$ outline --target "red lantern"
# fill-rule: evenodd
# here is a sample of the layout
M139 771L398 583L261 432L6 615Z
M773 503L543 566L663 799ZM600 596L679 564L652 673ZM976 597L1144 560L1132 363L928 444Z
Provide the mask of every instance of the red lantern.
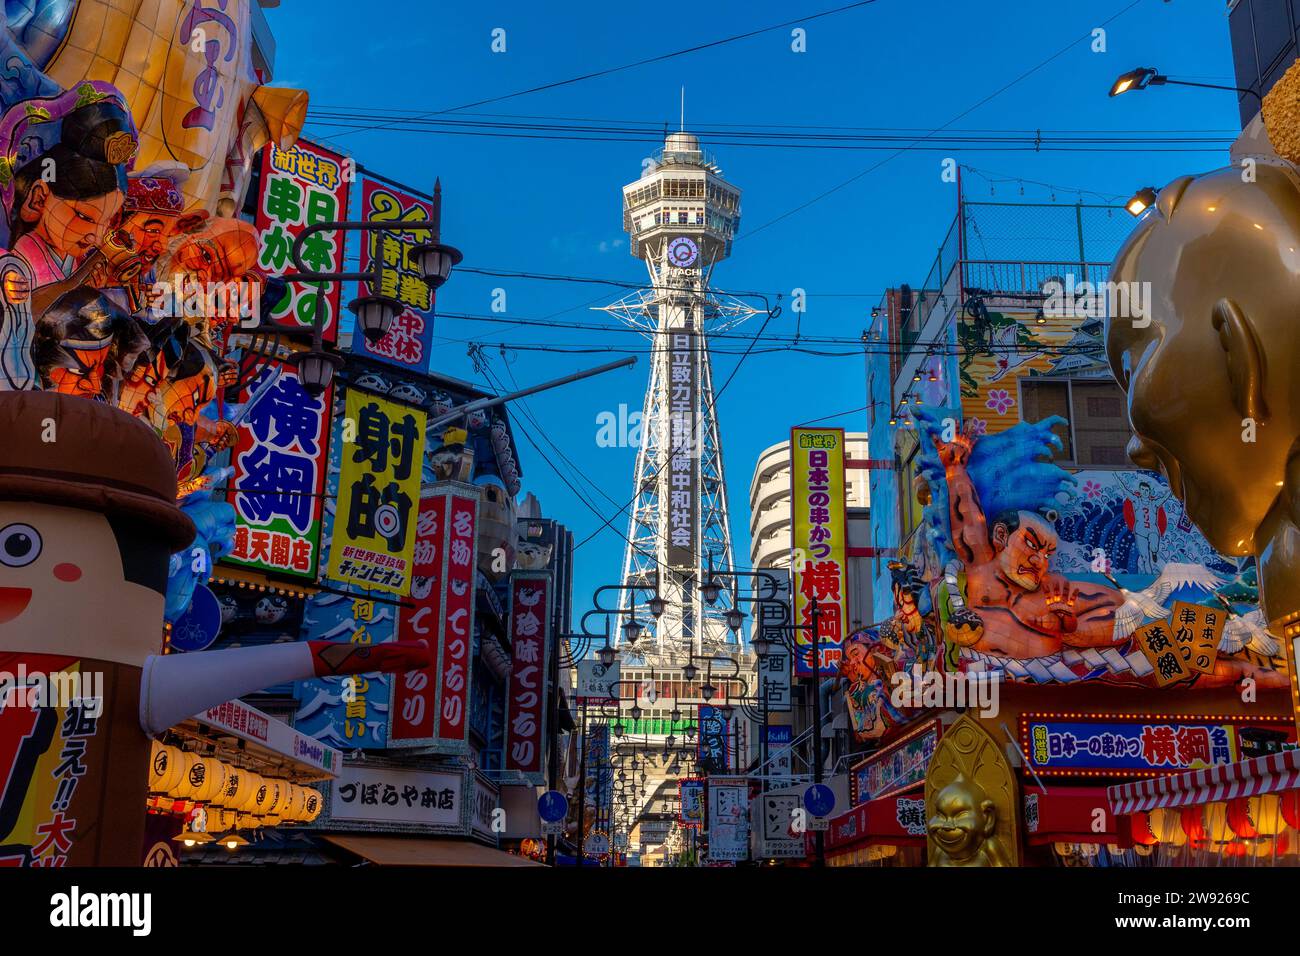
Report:
M1204 823L1203 809L1200 805L1181 808L1181 820L1183 829L1192 845L1196 846L1203 843L1206 839L1206 834Z
M1248 839L1255 838L1260 835L1250 815L1248 799L1243 797L1227 801L1227 814L1228 822L1233 832L1239 837Z
M1129 815L1131 833L1134 844L1140 846L1152 846L1158 844L1159 840L1152 830L1147 812L1140 812Z

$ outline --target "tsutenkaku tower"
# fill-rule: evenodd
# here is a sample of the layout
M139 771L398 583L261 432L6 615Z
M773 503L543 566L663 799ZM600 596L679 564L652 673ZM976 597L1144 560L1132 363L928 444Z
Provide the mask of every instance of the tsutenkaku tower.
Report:
M739 324L757 311L739 300L709 289L713 268L729 255L740 218L740 190L722 178L721 171L701 149L697 137L684 131L668 135L662 151L645 162L642 177L623 188L624 229L629 233L631 253L645 262L651 286L602 308L645 334L653 345L634 480L635 500L630 518L622 584L651 588L637 593L636 619L646 628L636 650L673 659L692 649L695 653L721 651L737 641L722 617L730 604L727 587L718 603L709 607L700 597L699 584L706 579L709 555L716 570L732 570L732 550L720 431L714 407L714 388L708 336ZM656 621L647 606L658 573L666 611ZM623 608L630 606L631 591L623 593Z

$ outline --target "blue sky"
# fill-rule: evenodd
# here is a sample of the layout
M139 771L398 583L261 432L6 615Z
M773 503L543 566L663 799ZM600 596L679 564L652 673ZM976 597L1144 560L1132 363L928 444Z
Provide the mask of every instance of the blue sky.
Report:
M473 112L677 123L680 89L685 85L687 128L767 124L935 130L1130 5L1134 0L1071 3L880 0L874 4L806 24L806 53L793 53L789 28L608 76L476 108ZM911 151L768 228L758 228L879 162L888 152L735 147L713 150L726 178L744 190L741 233L714 280L722 288L809 292L802 333L857 337L886 286L921 283L956 209L955 188L940 179L941 163L948 156L997 178L1036 180L1063 188L964 177L969 198L1074 202L1078 188L1116 197L1227 161L1225 153ZM266 11L277 41L276 84L309 89L313 107L434 111L609 68L834 8L843 0L754 0L655 6L596 3L433 4L423 0L316 0ZM378 172L426 191L442 179L444 239L464 250L467 267L643 281L645 269L629 255L621 227L620 186L635 179L653 144L519 139L374 130L343 135L308 115L307 136L335 145ZM1081 43L958 121L950 129L1076 131L1193 130L1233 135L1239 126L1233 93L1170 87L1108 99L1113 77L1135 66L1153 66L1174 77L1232 84L1226 6L1219 0L1141 0L1106 26L1106 53ZM737 565L748 566L748 486L756 456L799 423L866 405L863 360L779 352L751 355L719 402ZM622 404L639 411L649 367L644 355L634 367L533 397L526 405L548 435L582 471L574 483L604 517L630 498L634 450L597 446L597 416ZM486 385L466 356L467 340L484 343L497 379L528 384L621 357L621 353L557 354L528 346L644 347L636 336L497 324L438 317L434 369ZM606 322L587 308L623 294L613 287L459 274L439 293L439 311L490 315L494 288L506 290L507 317ZM602 523L519 434L525 485L582 540ZM585 609L595 586L618 581L627 521L622 515L576 553L575 615ZM739 355L715 354L714 382L726 381ZM767 333L792 335L797 317L788 308ZM865 428L864 411L827 420L851 430ZM505 30L506 53L492 53L492 32ZM547 445L514 408L511 419ZM756 333L761 315L738 331Z

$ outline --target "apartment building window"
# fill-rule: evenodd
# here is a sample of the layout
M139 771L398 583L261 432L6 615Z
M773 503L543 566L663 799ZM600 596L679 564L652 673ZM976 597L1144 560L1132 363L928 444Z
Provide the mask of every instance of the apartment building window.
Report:
M1123 392L1115 383L1103 380L1030 379L1020 380L1020 408L1022 421L1039 421L1053 414L1066 420L1066 424L1054 426L1052 431L1061 439L1062 447L1053 455L1056 461L1083 467L1122 468L1128 465L1126 448L1130 435Z

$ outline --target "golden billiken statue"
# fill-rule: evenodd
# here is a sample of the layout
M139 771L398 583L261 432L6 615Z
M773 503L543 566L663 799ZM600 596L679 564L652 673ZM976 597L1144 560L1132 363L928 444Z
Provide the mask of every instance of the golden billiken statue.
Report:
M1119 252L1111 274L1115 284L1149 283L1148 312L1134 315L1122 297L1107 326L1107 353L1114 374L1127 393L1134 436L1128 454L1139 466L1161 470L1211 544L1227 555L1257 555L1265 615L1275 630L1300 618L1300 374L1300 129L1300 66L1296 64L1265 99L1262 117L1248 127L1234 152L1235 166L1171 181Z

